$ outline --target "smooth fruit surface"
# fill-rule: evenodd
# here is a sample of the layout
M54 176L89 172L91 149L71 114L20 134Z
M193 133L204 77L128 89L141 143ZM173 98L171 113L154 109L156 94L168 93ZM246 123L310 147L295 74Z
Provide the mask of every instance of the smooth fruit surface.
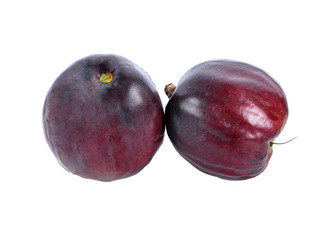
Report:
M85 178L107 181L128 177L138 172L148 164L162 143L164 134L164 115L161 101L154 84L148 75L138 66L124 57L113 55L91 55L74 63L58 77L47 94L43 111L43 124L46 139L51 149L61 165L70 172Z
M281 132L286 122L288 115L288 110L286 97L283 91L276 81L263 71L246 63L224 60L216 60L202 63L189 70L181 79L166 107L165 115L166 119L166 127L169 138L178 152L195 167L205 173L226 179L235 180L252 178L264 171L272 154L272 147L273 141Z

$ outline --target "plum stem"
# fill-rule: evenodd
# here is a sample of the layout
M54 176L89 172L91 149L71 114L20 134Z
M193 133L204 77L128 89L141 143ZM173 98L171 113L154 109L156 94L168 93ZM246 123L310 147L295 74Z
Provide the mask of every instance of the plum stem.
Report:
M273 145L280 145L288 143L292 141L297 138L299 137L295 137L285 142L278 143L272 142L274 141L270 142L271 147Z
M168 99L169 97L170 99L173 94L176 88L177 87L173 84L172 83L165 85L165 86L164 90L166 94L168 97Z

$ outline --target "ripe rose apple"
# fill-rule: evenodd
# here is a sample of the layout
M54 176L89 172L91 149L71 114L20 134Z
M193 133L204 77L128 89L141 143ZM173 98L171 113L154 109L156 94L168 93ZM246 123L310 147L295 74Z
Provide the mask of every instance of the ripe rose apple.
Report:
M166 120L166 127L169 138L178 152L195 167L205 173L226 179L235 180L252 178L263 172L267 165L272 153L273 140L279 135L285 125L288 115L288 108L285 94L277 82L266 73L260 69L245 63L225 60L217 60L202 63L192 68L182 77L167 105L165 114ZM172 87L168 84L167 89ZM170 90L168 95L172 94Z
M164 132L164 117L162 105L154 84L146 72L128 59L115 55L92 55L74 63L58 77L47 94L43 111L43 121L45 136L51 149L61 165L69 171L82 177L104 181L109 181L127 177L137 173L146 166L162 143Z

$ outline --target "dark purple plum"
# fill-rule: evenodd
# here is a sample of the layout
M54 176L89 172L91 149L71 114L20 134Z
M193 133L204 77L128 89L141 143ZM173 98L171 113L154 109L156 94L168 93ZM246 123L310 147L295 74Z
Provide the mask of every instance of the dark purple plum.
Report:
M197 65L188 71L181 79L173 94L168 91L171 97L166 107L165 116L167 133L176 150L195 167L205 173L225 179L234 180L240 180L255 177L264 171L272 154L273 141L280 133L285 125L288 115L288 109L286 97L278 83L262 70L246 63L224 60L216 60L202 63Z
M146 72L132 62L122 56L111 55L94 55L86 57L74 63L57 78L46 96L43 112L43 126L46 139L51 149L61 165L68 171L81 177L103 181L111 181L131 176L142 170L150 161L163 142L164 130L164 116L162 104L154 84Z

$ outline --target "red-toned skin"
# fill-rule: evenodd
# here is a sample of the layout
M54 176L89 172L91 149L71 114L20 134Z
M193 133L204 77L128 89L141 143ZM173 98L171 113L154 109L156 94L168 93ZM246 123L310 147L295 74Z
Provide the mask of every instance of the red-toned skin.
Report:
M175 91L166 107L165 115L167 132L174 146L179 153L194 166L203 172L225 179L234 180L240 180L255 177L264 171L272 154L271 142L280 134L286 122L288 115L287 101L284 93L280 86L267 74L254 66L239 62L224 60L218 60L202 63L192 68L182 77Z
M110 181L131 176L135 174L145 167L163 142L164 130L164 115L161 101L154 84L148 75L140 68L130 61L120 56L112 55L93 55L77 61L73 64L57 78L48 93L45 102L43 113L43 121L46 140L61 165L70 172L85 178L103 181ZM106 84L99 81L100 76L105 73L112 73L114 78L110 83Z

